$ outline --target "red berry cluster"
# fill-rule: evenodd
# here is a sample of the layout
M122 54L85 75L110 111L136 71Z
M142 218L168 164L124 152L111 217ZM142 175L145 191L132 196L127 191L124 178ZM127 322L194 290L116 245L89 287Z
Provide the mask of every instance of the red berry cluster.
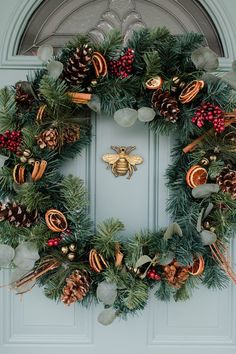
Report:
M0 134L0 148L4 148L14 153L16 153L19 151L19 147L21 144L21 131L11 131L7 130L4 134Z
M52 238L47 241L47 245L51 247L55 246L59 246L57 245L61 242L62 238L60 237L54 237L56 238Z
M214 129L217 133L221 133L223 132L225 128L224 121L224 113L222 109L218 106L216 106L208 102L206 103L202 103L200 107L195 111L194 116L192 119L192 122L197 124L196 125L200 128L204 126L205 121L209 121L209 122L213 123Z
M65 237L71 234L71 230L68 228L57 237L49 239L48 238L47 244L49 247L58 246L59 244L64 238Z
M134 54L134 50L130 48L128 48L122 56L117 60L111 60L109 64L109 70L111 74L117 77L126 78L130 75L132 71L132 67L134 60L135 56Z
M155 268L150 268L147 273L147 277L150 279L156 280L157 281L161 279L161 276L156 272Z

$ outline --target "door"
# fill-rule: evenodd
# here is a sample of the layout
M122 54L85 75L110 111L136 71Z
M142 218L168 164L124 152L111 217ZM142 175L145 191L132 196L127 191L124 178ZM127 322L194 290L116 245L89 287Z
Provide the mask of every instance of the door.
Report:
M233 286L221 292L198 289L190 301L183 303L163 303L151 298L146 310L125 322L117 320L109 327L100 326L95 319L101 310L101 305L86 310L77 305L68 308L60 304L56 304L45 298L41 289L35 288L21 299L5 289L0 289L0 354L29 354L77 352L83 354L129 354L169 354L173 351L177 354L196 354L200 351L204 354L236 354L236 310L235 306L236 292ZM140 123L129 129L122 128L116 125L112 117L96 116L93 120L93 140L90 148L85 151L82 156L66 163L63 168L65 173L70 173L81 176L86 182L89 192L91 217L97 223L109 217L116 217L123 221L126 226L126 233L130 235L141 229L155 229L167 225L169 221L165 208L168 192L165 187L164 172L170 160L171 138L155 136ZM206 34L208 42L223 57L223 48L214 26L206 13L197 1L182 0L154 1L133 1L129 0L93 1L79 0L75 1L47 0L36 10L41 1L27 1L32 4L30 10L33 14L20 41L18 50L21 54L30 55L35 50L34 45L49 42L55 47L60 47L73 33L85 31L95 38L102 38L104 33L114 27L120 28L126 37L134 29L142 26L167 25L172 32L200 31ZM131 180L116 178L106 168L100 157L105 153L110 152L110 145L135 145L137 154L143 157L144 161ZM30 69L36 62L21 55L20 62L0 71L1 84L12 84L26 76L26 63L30 62ZM19 6L21 10L21 17L28 15L20 0L9 0L6 12L1 14L2 25L5 29ZM1 272L1 283L7 283L9 274ZM10 40L8 33L5 37Z

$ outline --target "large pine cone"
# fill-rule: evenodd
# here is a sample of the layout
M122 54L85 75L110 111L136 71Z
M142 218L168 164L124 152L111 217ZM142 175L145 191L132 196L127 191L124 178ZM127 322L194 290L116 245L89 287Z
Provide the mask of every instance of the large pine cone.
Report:
M216 178L216 182L219 184L221 191L230 193L232 198L232 199L236 199L236 171L229 168L230 167L224 167L219 176Z
M174 96L173 97L169 91L164 91L160 90L155 91L152 97L152 106L159 111L160 115L164 117L167 121L174 123L177 121L179 112L180 112L176 98Z
M164 275L169 283L174 287L176 288L180 288L185 282L188 279L189 275L189 267L180 266L177 261L174 261L168 265L164 266Z
M43 130L37 138L37 143L41 149L47 148L53 150L57 148L59 144L59 134L57 130L58 129L52 128L49 129L44 131Z
M72 56L70 57L66 66L65 66L63 74L64 78L69 84L74 85L81 85L85 88L89 88L90 86L90 77L89 79L91 69L92 69L91 61L92 49L86 44L85 44L81 47L76 49Z
M17 227L30 227L35 221L37 217L37 211L28 212L26 208L22 206L15 203L11 203L5 204L0 203L0 221L8 221L13 224Z
M72 304L78 301L82 301L84 297L85 297L89 290L90 284L89 277L87 271L85 271L75 270L66 280L66 284L63 289L63 292L61 296L61 301L68 305Z
M80 126L77 124L72 124L63 129L63 144L73 143L80 139Z

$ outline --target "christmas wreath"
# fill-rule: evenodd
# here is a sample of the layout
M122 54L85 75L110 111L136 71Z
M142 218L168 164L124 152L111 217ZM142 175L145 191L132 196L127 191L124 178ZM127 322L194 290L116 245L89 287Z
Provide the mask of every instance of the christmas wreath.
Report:
M136 31L124 45L120 32L114 30L100 43L93 42L85 35L80 35L53 57L53 47L45 44L38 49L38 57L44 62L44 66L26 81L19 82L13 87L6 87L0 91L0 148L4 161L0 174L0 268L11 268L10 287L20 294L29 291L36 283L44 287L45 296L69 305L78 302L86 305L94 301L102 301L105 306L98 319L100 323L109 324L118 316L124 317L146 307L150 289L154 288L157 299L168 301L173 297L176 301L188 299L193 289L202 283L209 288L224 288L229 278L236 282L236 276L233 271L227 251L231 239L236 218L236 115L233 110L236 106L235 94L228 82L230 75L220 78L208 72L217 70L218 58L208 47L202 46L204 38L199 34L172 35L165 27ZM169 196L167 209L174 222L165 229L144 231L124 240L120 235L125 228L121 221L110 218L95 228L89 218L87 193L82 180L72 176L63 176L59 171L64 160L76 156L91 140L91 111L101 112L113 116L116 122L124 127L130 127L138 119L146 123L155 134L173 133L180 138L173 150L173 161L166 173Z

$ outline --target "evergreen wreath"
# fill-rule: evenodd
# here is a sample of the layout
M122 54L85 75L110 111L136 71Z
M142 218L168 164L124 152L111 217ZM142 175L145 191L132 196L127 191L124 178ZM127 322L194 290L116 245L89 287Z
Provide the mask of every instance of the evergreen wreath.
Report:
M166 28L140 29L124 45L120 32L114 30L100 43L93 43L87 35L79 35L53 58L53 49L46 44L38 49L38 57L46 64L33 77L0 90L0 148L5 160L0 172L0 267L12 267L10 286L19 294L29 291L36 283L44 288L45 296L69 305L76 302L86 305L94 301L104 302L104 309L98 319L101 324L109 324L118 316L124 317L146 307L150 289L154 288L157 299L167 301L173 297L176 301L189 299L193 289L203 283L206 287L220 289L226 286L229 278L236 282L236 277L231 266L227 251L234 229L236 213L236 125L236 98L231 86L223 79L208 73L217 69L218 59L210 49L202 46L204 38L199 34L172 35ZM125 230L122 222L116 219L108 219L95 229L88 215L88 196L82 180L72 176L64 176L58 171L64 160L75 157L91 140L90 114L93 110L102 112L114 117L117 123L123 126L131 126L138 119L146 123L155 134L167 134L174 132L179 139L173 150L173 161L166 173L169 196L167 210L174 222L165 229L140 232L133 237L125 240L119 235Z

